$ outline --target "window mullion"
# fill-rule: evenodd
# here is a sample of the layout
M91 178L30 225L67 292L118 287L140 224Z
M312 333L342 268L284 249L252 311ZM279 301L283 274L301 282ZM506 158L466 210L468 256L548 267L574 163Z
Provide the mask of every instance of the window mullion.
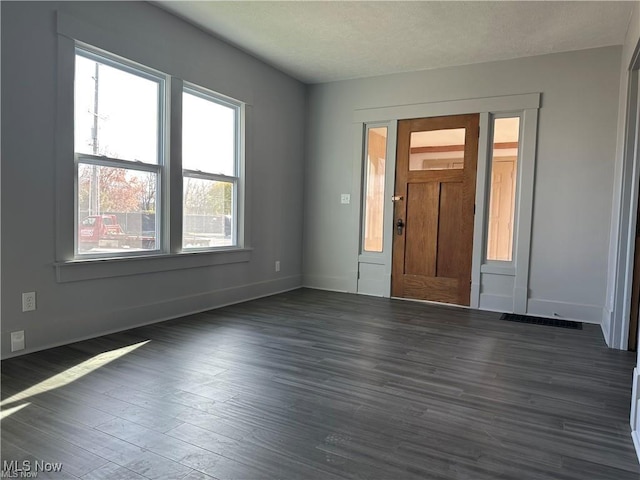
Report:
M183 81L172 76L169 88L168 140L169 144L168 177L166 182L168 193L165 223L168 227L167 237L170 253L178 253L182 251L183 224L183 185L182 162L182 133L183 129L182 112Z

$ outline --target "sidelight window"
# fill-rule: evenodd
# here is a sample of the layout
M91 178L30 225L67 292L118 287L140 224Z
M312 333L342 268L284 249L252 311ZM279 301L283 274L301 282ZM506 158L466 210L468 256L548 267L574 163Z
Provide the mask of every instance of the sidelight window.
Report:
M506 261L513 261L514 227L516 203L517 173L518 168L520 129L520 117L499 117L493 119L492 138L491 145L489 207L489 215L487 233L487 247L486 256L487 260Z
M387 127L368 127L366 141L365 182L364 221L364 241L363 250L367 252L383 252L384 214L384 195L387 141Z

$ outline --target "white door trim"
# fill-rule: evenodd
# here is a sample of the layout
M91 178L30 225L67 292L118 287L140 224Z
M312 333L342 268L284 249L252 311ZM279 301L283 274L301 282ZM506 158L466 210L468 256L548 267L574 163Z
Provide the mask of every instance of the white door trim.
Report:
M615 267L613 303L610 312L604 312L611 318L604 318L603 325L609 325L608 331L603 332L610 348L626 349L628 344L628 335L635 248L635 236L640 176L640 161L639 157L640 141L640 43L639 43L630 66L627 93L627 112L626 112L622 170L620 190L620 205L618 215L617 234L613 239L617 239L617 247L615 253Z
M487 170L489 147L489 124L490 114L514 112L520 114L523 121L520 183L517 194L519 198L518 223L514 253L514 288L504 294L512 298L513 310L522 313L526 313L528 294L528 281L537 130L537 117L541 99L541 93L526 94L417 104L358 109L354 111L354 126L353 179L352 190L354 198L360 199L359 208L353 208L353 232L352 245L358 249L353 255L353 264L349 270L353 277L348 283L350 292L358 292L358 275L360 263L374 263L383 267L378 270L389 286L385 296L390 296L393 223L387 214L392 208L390 201L393 194L396 156L396 130L389 131L387 163L385 185L385 226L383 252L372 259L370 254L361 255L363 155L366 125L389 125L397 128L397 121L402 119L480 113L480 131L476 193L476 216L474 222L474 238L473 242L471 308L482 308L480 291L482 274L481 269L484 258L484 243L486 216L487 180Z

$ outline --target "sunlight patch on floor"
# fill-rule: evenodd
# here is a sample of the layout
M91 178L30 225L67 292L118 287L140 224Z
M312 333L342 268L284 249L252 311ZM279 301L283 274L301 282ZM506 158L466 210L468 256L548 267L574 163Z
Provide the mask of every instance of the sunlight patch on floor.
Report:
M0 420L2 420L7 417L29 405L31 404L28 402L14 407L7 408L0 411Z
M81 363L36 384L0 402L0 407L24 400L31 397L69 384L114 361L147 344L151 340L149 340L99 354Z

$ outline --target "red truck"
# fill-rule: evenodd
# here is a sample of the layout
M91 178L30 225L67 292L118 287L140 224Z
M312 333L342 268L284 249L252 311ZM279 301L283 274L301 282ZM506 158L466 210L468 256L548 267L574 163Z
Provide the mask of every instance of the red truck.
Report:
M143 231L141 235L134 235L126 233L122 228L118 222L117 216L112 214L103 214L101 215L92 215L85 218L81 221L78 231L78 244L79 250L87 250L93 248L130 248L155 249L155 231Z
M140 234L133 234L125 232L118 222L118 217L114 214L89 215L81 221L78 230L78 250L85 251L96 248L121 249L119 248L152 250L156 248L156 242L155 221L149 216L143 215L141 219ZM210 238L194 235L184 235L184 242L190 246L199 247L210 247Z

